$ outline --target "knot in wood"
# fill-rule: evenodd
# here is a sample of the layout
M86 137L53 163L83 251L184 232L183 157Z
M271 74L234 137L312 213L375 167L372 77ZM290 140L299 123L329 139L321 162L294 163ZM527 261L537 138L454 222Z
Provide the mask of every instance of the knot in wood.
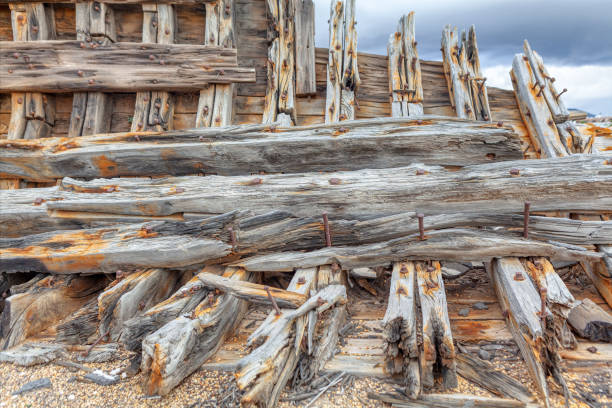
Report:
M33 69L34 69L34 65L33 64L29 64L28 67L30 70Z
M39 29L38 26L34 26L33 25L32 30L34 33L38 32Z
M134 135L134 137L135 141L139 142L140 141L140 137L138 135ZM142 122L138 124L139 128L142 128L143 125Z
M110 186L105 189L105 192L110 193L114 192L116 189L116 187L114 186Z

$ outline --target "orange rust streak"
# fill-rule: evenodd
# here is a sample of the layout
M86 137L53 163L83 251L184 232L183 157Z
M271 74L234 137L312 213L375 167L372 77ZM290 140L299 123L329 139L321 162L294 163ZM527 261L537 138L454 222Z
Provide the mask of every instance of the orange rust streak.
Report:
M91 159L93 163L99 170L101 177L113 177L117 176L117 165L114 161L109 159L105 155L101 155Z

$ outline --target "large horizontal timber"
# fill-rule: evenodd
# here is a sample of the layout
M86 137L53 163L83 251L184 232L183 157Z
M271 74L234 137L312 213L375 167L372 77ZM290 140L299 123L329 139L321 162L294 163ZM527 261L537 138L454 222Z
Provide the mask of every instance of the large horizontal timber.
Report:
M323 218L299 218L285 212L274 212L254 217L246 213L232 212L223 215L192 221L159 221L72 231L56 231L16 238L2 238L0 242L1 266L5 272L31 271L64 274L70 273L127 271L136 269L157 267L180 268L222 261L231 256L246 256L268 251L318 250L325 241ZM412 213L362 220L331 219L333 241L338 247L316 251L306 257L286 258L295 262L316 262L317 258L331 259L335 256L345 256L344 263L358 263L363 267L369 262L383 265L397 258L390 250L405 244L404 254L417 256L433 249L446 251L450 257L461 259L462 254L479 260L483 255L479 250L487 250L491 246L499 245L499 253L512 254L514 250L524 255L587 257L595 253L583 251L570 252L554 233L550 242L518 240L519 233L478 234L478 230L461 230L456 227L475 227L508 225L516 227L523 224L522 216L513 216L456 214L426 217L424 225L431 240L421 241L416 238L419 231L417 214ZM577 230L585 222L559 219L531 216L530 237L542 236L547 239L551 225L563 226L568 231ZM471 239L479 236L485 241L464 254L452 250L452 245L461 243L468 246ZM601 241L610 241L612 222L590 222L598 225ZM379 254L360 259L368 250L378 248ZM573 239L580 240L582 234Z
M213 3L219 0L156 0L156 3L167 4L198 4ZM151 3L151 0L104 0L104 3L111 4L144 4ZM92 0L45 0L44 4L45 3L58 4L70 4L87 3ZM41 0L20 0L20 3L39 3ZM2 2L6 2L8 0L2 0Z
M104 194L86 195L75 194L69 199L45 202L47 209L130 215L160 216L193 212L218 214L237 209L251 210L258 214L275 210L286 210L298 216L319 216L326 211L331 216L380 216L420 210L424 215L465 212L473 213L522 212L526 198L530 199L532 211L609 211L612 200L612 174L606 156L588 155L574 155L564 158L510 161L469 166L454 172L433 172L422 175L413 167L386 169L374 169L323 174L312 173L247 176L207 176L205 184L199 176L161 179L127 178L80 181L64 178L60 187L65 190L86 191L90 188L114 187Z
M74 93L68 136L72 137L109 132L111 123L112 105L109 94L98 92L81 92ZM76 3L76 22L77 40L84 42L88 46L106 44L116 41L116 24L113 9L106 4L95 1Z
M134 112L131 125L131 131L164 130L174 129L173 123L175 103L174 95L167 91L137 92ZM174 44L177 29L176 16L174 6L170 4L151 4L142 4L143 16L142 43ZM152 63L165 65L166 61L162 59L156 62L153 55Z
M196 127L217 127L229 125L232 121L234 84L208 84L204 89L200 90L198 105L196 116ZM207 3L205 7L206 11L205 40L205 45L219 45L226 48L235 48L234 31L234 0L219 0L216 2Z
M298 0L266 0L268 19L268 37L269 43L267 66L267 84L264 110L263 115L263 123L272 123L277 121L286 126L296 125L297 117L295 98L296 94L296 58L295 54L296 48L296 20L302 17L295 14Z
M0 42L0 92L26 91L39 92L78 92L101 91L110 92L159 91L163 90L184 91L197 90L205 83L255 82L255 72L253 68L237 67L236 49L227 49L215 46L207 46L180 44L129 43L125 42L94 46L81 41L40 41L35 43L23 42Z
M388 55L389 89L391 96L391 109L393 117L405 117L423 115L423 89L422 85L420 61L418 57L417 44L415 37L415 24L414 11L409 14L401 17L396 32L390 35L387 49Z
M357 61L357 36L355 12L355 0L331 0L330 5L329 29L330 33L329 54L327 68L327 83L325 117L325 122L330 123L354 119L357 106L355 94L360 82Z
M468 35L463 31L460 38L457 28L446 26L442 34L442 46L443 66L452 105L458 117L476 120L492 121L485 80L481 73L475 30L474 26L470 27Z
M226 175L235 175L264 172L295 172L349 170L403 166L418 162L427 165L456 166L497 161L522 159L522 153L517 136L511 128L441 117L421 116L417 118L392 119L370 119L344 122L342 126L330 124L301 127L254 129L250 127L230 127L231 136L225 127L216 131L197 129L155 133L128 133L104 135L73 140L59 138L31 141L0 141L0 176L40 181L52 181L65 176L87 178L132 176L191 175L199 173ZM431 171L424 166L423 171Z
M32 139L49 136L55 121L55 101L52 96L39 93L23 92L26 90L17 88L11 95L11 117L8 132L8 139ZM52 8L41 3L10 3L11 13L11 20L13 31L13 41L18 42L38 42L44 40L51 40L55 38L55 20ZM33 63L28 55L21 64L25 67L29 67ZM3 73L12 72L13 68L3 67ZM4 84L12 79L2 78L0 83ZM6 61L10 56L4 55L1 60Z
M567 326L567 316L574 302L573 297L548 260L541 258L521 260L517 258L498 258L491 263L488 268L509 328L519 348L538 391L544 400L545 406L549 406L549 391L546 378L550 374L563 389L566 399L569 398L569 391L561 374L559 349L563 347L576 347L576 342Z

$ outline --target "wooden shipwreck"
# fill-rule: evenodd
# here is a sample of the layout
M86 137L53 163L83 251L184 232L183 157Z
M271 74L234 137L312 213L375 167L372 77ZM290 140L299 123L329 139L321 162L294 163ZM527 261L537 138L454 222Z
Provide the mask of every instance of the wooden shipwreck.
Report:
M612 160L608 128L576 125L540 55L526 41L510 72L514 91L488 87L482 72L475 29L441 28L441 61L419 60L415 13L404 14L389 37L387 56L358 53L355 0L330 0L329 49L314 46L314 5L312 0L48 0L0 3L0 348L16 362L35 361L21 345L41 338L72 346L114 343L132 353L132 366L142 373L144 395L165 395L199 368L234 372L242 406L274 407L286 389L305 387L329 372L384 378L397 384L395 393L371 393L372 405L415 406L552 406L552 391L580 400L567 384L563 358L610 365L612 333ZM469 351L479 341L517 345L536 393ZM454 394L460 377L496 395L496 399ZM566 277L579 274L588 285L580 288ZM455 283L474 275L473 286ZM357 324L367 328L347 335ZM584 352L596 344L597 355Z

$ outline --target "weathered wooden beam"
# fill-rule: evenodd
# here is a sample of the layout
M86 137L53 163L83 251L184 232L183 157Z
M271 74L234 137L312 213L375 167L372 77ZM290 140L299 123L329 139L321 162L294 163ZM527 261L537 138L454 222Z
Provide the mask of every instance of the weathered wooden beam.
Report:
M200 282L206 287L218 289L225 293L228 293L240 299L246 300L252 303L271 305L275 302L279 307L295 309L302 305L308 299L307 295L299 293L250 282L234 282L230 279L219 276L209 273L204 272L197 275Z
M174 271L159 269L151 269L134 272L118 280L98 296L98 314L100 323L98 330L100 335L107 333L113 341L119 340L126 321L166 299L173 293L183 274Z
M278 17L279 29L279 57L277 65L278 71L278 114L277 119L287 126L297 123L297 116L295 98L295 74L296 70L295 61L295 9L294 5L296 0L278 0L278 9L279 13Z
M85 192L89 188L111 185L117 187L110 192L93 196L82 196L88 200L68 199L46 202L47 209L56 210L141 215L167 215L185 212L219 213L236 209L248 209L258 213L274 210L285 210L299 216L318 216L326 211L331 217L365 215L386 215L417 210L427 215L462 212L476 213L511 212L522 212L526 197L531 201L531 211L568 210L609 211L612 203L612 178L606 156L576 155L569 157L544 160L509 161L480 165L468 166L456 172L434 172L422 175L412 167L315 174L270 175L225 177L208 175L204 184L201 177L189 177L148 180L125 178L87 182L64 178L61 188ZM521 174L515 177L517 168Z
M296 0L295 23L295 48L296 88L296 96L316 95L315 46L315 12L313 0Z
M607 342L612 342L612 316L595 303L589 299L586 298L576 303L569 313L567 320L576 333L581 337L592 341Z
M466 54L467 70L469 77L473 106L475 110L475 115L477 120L490 121L492 120L487 88L485 84L486 79L483 75L480 65L478 49L474 24L469 29L467 37L463 42L463 50Z
M156 3L169 4L183 4L187 5L194 4L202 4L214 2L219 0L156 0ZM151 0L104 0L104 3L111 4L146 4L151 3ZM76 4L90 1L92 0L45 0L45 3L64 3L69 4L71 3ZM19 0L19 3L36 3L40 2L40 0Z
M524 268L519 259L515 258L501 258L493 261L489 269L501 306L504 311L508 326L520 350L539 393L544 400L545 406L550 406L549 399L549 392L546 380L547 375L552 375L565 389L565 384L561 374L559 365L560 359L558 352L559 340L551 329L545 316L549 313L546 302L543 302L536 286Z
M542 91L543 96L555 123L561 123L566 122L569 118L569 112L560 97L554 85L555 78L551 77L545 67L541 56L532 50L528 41L525 39L523 48L531 69L531 71L535 79L535 82Z
M451 104L455 110L458 118L476 119L471 93L471 89L467 67L467 51L462 43L457 29L448 25L443 29L442 36L442 48L443 66L449 92Z
M112 105L109 94L98 92L74 93L68 135L70 137L110 132ZM77 40L84 42L88 46L106 44L116 41L115 17L112 8L106 4L95 1L75 3Z
M360 83L357 60L357 36L356 19L355 15L356 11L355 0L344 0L344 35L342 65L340 112L339 120L354 120L356 115L357 103L355 98L356 91Z
M11 96L11 116L8 131L8 139L33 139L49 136L55 120L55 102L53 97L36 93L24 93L22 89L18 89ZM11 21L13 32L13 40L18 42L50 40L55 38L55 22L53 9L39 2L27 3L21 2L19 3L10 3L11 13ZM28 55L28 61L25 57L22 65L29 67L31 63ZM12 69L3 69L4 73L12 72ZM0 83L5 83L8 78L0 81ZM3 56L3 60L9 56Z
M190 315L182 315L166 324L156 331L146 336L142 344L142 358L141 369L144 377L143 390L147 395L166 395L185 378L196 370L209 358L214 355L224 341L240 323L247 309L247 302L239 299L229 294L222 294L203 300ZM228 268L224 276L237 281L251 280L252 275L240 269Z
M455 388L457 384L455 353L445 293L440 264L437 260L429 263L419 262L415 264L417 284L423 334L423 343L420 352L421 383L424 388L433 388L435 378L441 378L442 384L445 389Z
M95 339L99 323L98 312L98 303L97 298L92 298L83 306L69 315L56 326L56 342L63 344L86 344L95 341Z
M511 73L511 77L517 101L521 115L529 133L531 139L537 152L543 157L558 157L567 156L569 153L561 140L556 126L551 113L544 98L543 94L546 89L546 84L538 82L530 65L527 57L521 54L517 54L514 58Z
M146 44L122 42L94 47L79 41L40 41L35 43L25 42L0 42L0 92L22 91L65 92L91 91L122 92L147 90L160 91L167 89L175 91L186 91L198 89L205 83L255 82L255 72L253 68L237 67L236 50L218 47L182 44Z
M368 392L368 398L392 404L393 407L404 408L437 408L441 407L450 408L476 407L481 408L534 408L538 406L536 403L531 404L511 399L477 396L465 394L424 394L417 400L411 400L399 394Z
M370 119L351 122L345 127L339 129L333 125L322 125L258 132L247 130L236 138L207 136L198 130L143 134L139 137L132 133L104 135L68 141L64 138L50 138L43 141L0 141L0 177L18 177L34 181L48 181L63 177L104 178L125 176L186 175L202 172L223 175L241 175L259 172L295 172L349 170L403 166L417 162L429 165L459 166L523 158L517 135L510 129L470 122L458 122L441 118L386 120Z
M165 325L178 317L192 313L197 306L205 300L209 300L214 298L214 291L202 285L198 276L194 276L171 296L140 314L124 322L122 331L119 340L130 351L141 352L142 340L148 335L156 331ZM224 268L217 266L208 266L203 269L206 273L214 273L218 275L223 273Z
M89 301L108 282L104 276L59 276L49 275L43 278L39 277L34 278L33 283L20 293L15 293L5 299L5 304L0 321L0 333L2 337L2 349L8 349L20 343L28 337L39 335L47 329L56 324Z
M341 0L331 0L330 5L329 33L329 51L328 62L326 72L327 78L326 82L327 86L326 93L325 118L325 123L331 123L340 121L341 105L341 85L343 74L343 40L344 26L343 22L344 10L344 2Z
M598 245L598 251L603 255L602 259L591 262L583 262L581 263L584 270L587 275L591 280L598 291L605 300L608 305L612 308L612 246L608 245Z
M382 322L383 328L385 363L385 369L387 373L400 377L403 384L406 388L406 394L412 399L418 398L422 389L421 381L420 348L416 339L423 336L418 334L417 317L417 308L416 277L415 266L413 262L395 262L393 267L390 286L389 299L385 315Z

